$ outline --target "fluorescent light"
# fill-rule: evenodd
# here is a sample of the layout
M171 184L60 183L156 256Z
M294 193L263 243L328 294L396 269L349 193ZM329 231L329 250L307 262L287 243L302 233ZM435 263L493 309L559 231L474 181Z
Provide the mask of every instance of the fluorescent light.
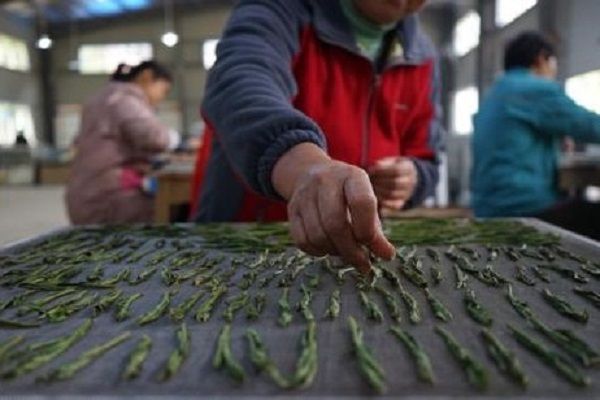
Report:
M179 36L174 32L173 31L170 31L166 32L162 35L161 40L164 45L168 47L173 47L178 44L179 40Z
M46 34L45 34L41 36L40 37L37 42L37 46L39 49L46 50L51 48L53 43L52 39Z

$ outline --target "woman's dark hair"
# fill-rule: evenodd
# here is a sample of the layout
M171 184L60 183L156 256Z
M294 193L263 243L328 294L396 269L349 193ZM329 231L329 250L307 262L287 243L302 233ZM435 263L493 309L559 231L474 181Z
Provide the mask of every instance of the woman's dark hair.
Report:
M150 69L155 80L164 80L169 82L173 82L173 77L167 68L155 61L149 60L150 61L145 61L136 66L132 66L125 64L120 64L117 69L113 74L111 78L112 81L121 82L130 82L134 80L143 72Z
M539 33L532 31L528 31L520 34L509 42L505 48L504 67L506 71L517 68L530 68L535 64L537 59L540 55L547 59L556 55L555 49L551 42Z

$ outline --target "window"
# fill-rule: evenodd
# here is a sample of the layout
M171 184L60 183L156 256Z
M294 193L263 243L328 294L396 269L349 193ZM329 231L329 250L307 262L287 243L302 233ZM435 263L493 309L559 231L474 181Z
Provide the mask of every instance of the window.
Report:
M56 147L60 149L68 149L73 143L79 131L82 108L80 105L61 104L57 107L57 111L55 120L56 140Z
M566 91L569 96L574 99L577 103L586 108L597 113L600 113L600 96L598 95L600 92L600 70L596 70L569 78L566 82Z
M537 4L537 0L496 0L496 15L495 17L496 25L500 27L506 26L515 20L520 16L532 8Z
M27 105L0 102L0 146L10 146L14 145L18 133L23 132L29 144L33 146L36 142L34 123L31 108L31 107Z
M157 115L160 120L167 126L178 131L181 131L182 123L182 116L180 108L178 103L174 101L164 101L159 107L157 111Z
M216 62L217 58L217 53L216 53L218 42L219 44L219 39L208 39L203 44L203 65L206 70L210 70Z
M30 71L30 61L29 54L26 42L10 36L6 35L0 33L0 67L16 71Z
M463 135L467 135L473 133L473 116L477 113L479 106L479 94L478 89L474 86L470 86L455 92L453 100L453 114L452 118L453 126L453 130L456 134Z
M458 21L454 31L454 42L453 46L455 55L459 57L464 56L479 45L481 29L481 19L478 13L474 11L470 11Z
M85 74L110 74L114 72L120 63L125 63L131 65L136 65L142 62L153 58L153 49L151 43L122 43L120 44L90 44L80 46L78 53L78 65L80 73Z

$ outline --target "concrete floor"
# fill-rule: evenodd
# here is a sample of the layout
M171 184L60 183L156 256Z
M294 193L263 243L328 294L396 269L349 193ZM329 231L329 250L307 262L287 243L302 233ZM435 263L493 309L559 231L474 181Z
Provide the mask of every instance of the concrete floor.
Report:
M62 227L69 225L63 199L64 187L60 186L44 186L40 187L30 186L0 186L0 247L24 239Z

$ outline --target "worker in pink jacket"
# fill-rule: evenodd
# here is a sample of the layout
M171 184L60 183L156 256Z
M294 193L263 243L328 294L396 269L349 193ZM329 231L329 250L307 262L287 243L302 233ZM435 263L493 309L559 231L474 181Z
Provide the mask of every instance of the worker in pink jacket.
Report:
M66 194L66 200L69 216L73 224L108 224L150 222L153 214L153 200L142 189L145 174L150 171L150 158L179 145L179 135L162 124L155 114L155 107L167 96L172 84L172 77L164 67L153 61L148 61L134 67L121 65L112 77L112 81L86 104L83 111L81 130L75 142L76 153Z

